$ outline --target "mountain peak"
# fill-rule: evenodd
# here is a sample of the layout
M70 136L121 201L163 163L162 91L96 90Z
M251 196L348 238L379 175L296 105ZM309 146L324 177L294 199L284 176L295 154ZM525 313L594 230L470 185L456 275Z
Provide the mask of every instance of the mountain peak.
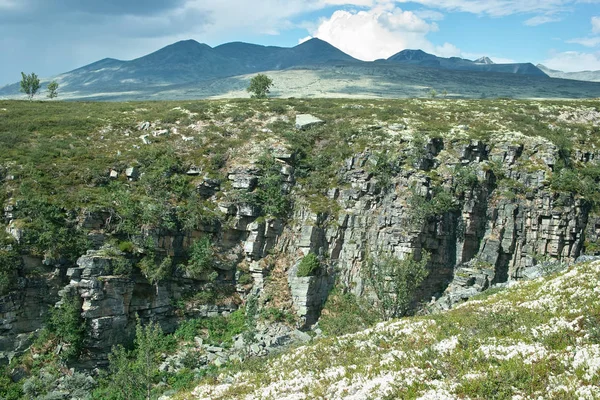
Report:
M485 56L483 57L481 57L474 61L474 63L479 64L483 64L490 65L495 64L489 57Z
M427 53L422 50L418 49L414 50L415 49L405 49L394 55L387 60L402 61L416 61L432 59L437 58L434 55Z

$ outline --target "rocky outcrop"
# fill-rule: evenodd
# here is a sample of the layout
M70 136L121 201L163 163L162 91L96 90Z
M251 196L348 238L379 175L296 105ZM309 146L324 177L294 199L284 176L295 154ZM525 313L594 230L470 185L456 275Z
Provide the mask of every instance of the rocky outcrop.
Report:
M591 206L574 193L558 193L549 185L560 154L556 146L546 140L513 133L495 134L487 142L460 137L416 140L403 128L401 146L393 151L394 157L382 158L380 152L368 149L347 159L339 171L340 184L328 190L326 196L304 199L295 196L296 184L293 153L280 148L273 149L283 187L296 200L289 220L262 217L260 207L243 196L258 189L262 170L254 165L238 165L226 174L227 182L194 173L196 189L202 199L211 202L226 216L226 223L207 223L193 231L144 228L141 233L146 242L152 242L159 256L171 256L175 264L183 261L192 242L205 235L213 237L218 255L215 259L216 284L234 287L241 302L249 294L261 297L276 264L281 267L287 280L278 290L287 292L299 318L298 327L308 328L318 320L321 309L336 280L360 296L370 295L362 279L361 268L366 260L383 252L402 258L413 255L418 261L427 251L429 275L419 291L419 301L436 300L439 308L446 308L494 285L527 278L539 273L541 263L556 261L567 264L580 256L585 244L598 243L600 223L597 216L590 216ZM101 212L83 213L78 224L89 230L95 249L82 256L74 267L68 269L66 287L58 272L56 281L27 279L20 290L0 300L0 352L20 352L27 347L29 334L42 326L47 309L62 297L72 294L79 300L86 327L83 365L89 367L104 364L112 346L131 339L137 319L158 322L166 332L174 331L179 318L173 306L173 300L202 289L206 282L192 279L176 270L172 276L155 285L149 283L136 267L129 276L114 275L114 257L102 250L110 216ZM298 261L310 252L318 255L323 265L316 276L300 278L297 274ZM202 305L185 316L212 316L233 311L238 306L234 301L224 305ZM236 284L242 271L252 277L252 284ZM597 163L598 157L582 154L578 162ZM137 180L138 172L127 169L126 176ZM18 224L13 223L11 233L18 238ZM234 190L239 197L228 196Z

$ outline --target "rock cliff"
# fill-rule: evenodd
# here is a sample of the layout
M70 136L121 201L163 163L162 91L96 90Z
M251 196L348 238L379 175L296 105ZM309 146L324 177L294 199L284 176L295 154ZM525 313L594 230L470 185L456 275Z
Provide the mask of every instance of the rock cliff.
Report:
M482 139L468 137L468 126L459 126L450 135L419 135L404 126L384 123L368 128L396 141L385 149L367 147L346 157L336 170L335 178L319 197L306 196L306 183L296 178L303 165L295 151L280 145L268 148L282 192L293 200L286 215L265 215L252 196L265 185L266 170L254 155L226 167L221 179L205 175L194 181L199 200L216 209L224 217L189 229L178 223L169 227L143 226L132 239L154 249L156 260L172 259L173 271L164 278L155 282L135 266L126 274L117 272L122 263L137 264L145 255L143 249L133 253L114 250L111 210L81 211L76 217L76 229L86 229L89 249L78 257L76 264L22 253L23 262L18 267L18 288L0 298L0 358L4 362L25 351L47 318L49 308L71 296L78 300L85 326L84 347L78 366L89 368L105 365L112 346L132 341L137 320L158 322L165 332L173 332L182 319L229 314L254 295L263 307L275 296L298 315L297 328L306 329L315 324L331 289L339 284L359 296L371 296L360 271L367 259L385 253L401 258L429 254L428 274L413 305L424 303L443 310L495 285L537 276L544 265L572 262L584 252L595 253L600 223L589 199L556 183L567 162L577 163L579 169L597 165L600 153L592 149L573 152L565 162L564 151L546 138L499 130ZM210 236L215 254L211 277L189 274L180 264L185 264L190 247L199 238ZM4 211L9 232L17 242L24 236L16 214L20 205L7 200ZM311 252L319 258L320 267L310 276L298 276L299 263ZM202 292L213 290L225 294L209 300L177 306ZM139 172L129 167L123 179L137 180ZM184 174L197 178L202 168L190 168ZM110 170L110 179L120 179L119 169Z

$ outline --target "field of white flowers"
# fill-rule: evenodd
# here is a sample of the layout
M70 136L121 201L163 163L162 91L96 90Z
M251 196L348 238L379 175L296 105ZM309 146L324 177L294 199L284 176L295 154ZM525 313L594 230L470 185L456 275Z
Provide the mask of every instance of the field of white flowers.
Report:
M316 399L514 399L600 399L600 261L574 266L561 274L533 281L519 283L499 292L485 294L446 313L422 317L413 317L382 323L359 333L316 341L264 362L221 376L215 381L208 381L179 397L186 399L271 399L275 400Z

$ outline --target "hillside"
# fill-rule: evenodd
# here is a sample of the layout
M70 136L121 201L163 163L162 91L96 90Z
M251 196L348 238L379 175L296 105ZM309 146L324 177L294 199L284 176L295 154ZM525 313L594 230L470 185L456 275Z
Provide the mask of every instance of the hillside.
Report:
M592 71L570 72L565 72L548 68L540 64L536 66L549 76L555 78L575 80L584 81L596 82L600 82L600 71Z
M534 315L507 307L505 318L485 313L482 320L460 315L462 308L433 317L373 326L385 319L452 309L492 288L517 285L574 264L582 256L600 256L600 105L598 100L526 101L505 99L459 100L438 98L401 100L307 99L230 100L159 102L54 102L0 101L0 207L0 342L0 399L93 398L108 400L136 399L188 391L206 378L221 380L243 366L263 367L264 360L318 338L335 347L346 339L338 337L370 328L383 330L423 323L431 325L431 335L414 342L424 359L415 358L419 369L439 355L425 346L463 334L459 356L473 355L469 364L478 374L497 362L477 355L485 337L510 337L507 347L534 340L514 324L530 328L564 317L569 324L580 316L579 301L596 306L586 289L597 270L579 267L565 275L581 288L569 299L570 314L551 307ZM535 373L541 380L522 380L523 368L515 359L497 370L497 380L474 378L474 387L465 387L464 370L445 363L451 355L441 355L440 390L463 390L477 399L500 387L510 398L506 382L527 394L550 382L595 383L582 369L569 379L570 364L539 363L540 369L549 366L557 379ZM322 361L336 365L340 359L304 358L321 381ZM387 359L381 368L404 368L401 352L396 360ZM544 291L518 294L547 305ZM422 385L434 378L431 369L415 373ZM543 355L567 348L543 341ZM593 332L582 325L589 336L569 346L586 346ZM407 398L433 388L416 385ZM235 387L225 397L256 389ZM343 355L355 364L353 345ZM497 301L513 302L512 292ZM368 370L366 359L356 373ZM394 345L374 342L377 348ZM598 315L594 307L585 316ZM469 334L479 341L468 344Z
M449 312L425 317L416 317L381 323L364 331L339 337L319 340L288 352L251 368L241 366L174 398L215 400L222 399L362 399L371 398L441 400L464 399L597 399L600 395L600 303L598 299L600 272L600 261L575 265L568 272L549 278L511 285L510 289L496 290L472 300Z

